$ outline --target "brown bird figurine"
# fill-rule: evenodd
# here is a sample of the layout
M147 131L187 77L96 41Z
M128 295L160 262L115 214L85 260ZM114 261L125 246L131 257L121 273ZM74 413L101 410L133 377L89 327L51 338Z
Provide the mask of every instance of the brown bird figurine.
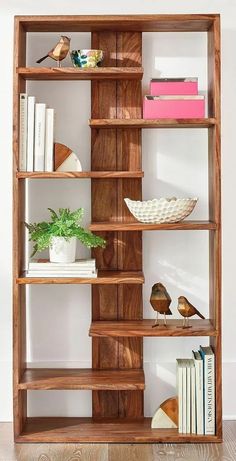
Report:
M50 57L56 61L57 61L58 67L60 67L60 61L61 61L67 56L70 46L70 41L71 39L66 36L61 36L60 40L59 41L55 46L55 47L50 50L47 54L35 62L40 63L48 57Z
M191 317L195 315L198 315L200 318L205 319L205 317L190 303L186 297L182 296L181 295L178 299L178 305L177 307L180 314L184 317L183 322L183 328L191 328L191 325L189 325L189 317Z
M167 326L166 317L166 315L172 315L172 313L169 307L172 301L170 296L165 287L162 283L157 283L153 285L150 300L150 302L153 308L157 313L155 324L151 327L155 327L159 325L158 320L158 313L163 314L164 316L164 325Z

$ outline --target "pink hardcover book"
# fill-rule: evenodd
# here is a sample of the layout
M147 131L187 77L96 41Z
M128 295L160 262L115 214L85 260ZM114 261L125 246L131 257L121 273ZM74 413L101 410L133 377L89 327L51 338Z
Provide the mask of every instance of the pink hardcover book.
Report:
M162 79L152 79L150 83L150 95L198 95L198 78L164 78Z
M205 101L204 96L199 95L195 96L182 96L145 96L143 103L143 119L157 119L164 118L168 119L201 118L205 118Z

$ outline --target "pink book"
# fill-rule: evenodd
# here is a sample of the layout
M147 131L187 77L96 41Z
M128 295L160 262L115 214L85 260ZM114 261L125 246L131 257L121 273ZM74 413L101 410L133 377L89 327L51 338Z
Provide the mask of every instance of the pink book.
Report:
M159 119L164 118L169 119L173 119L198 118L205 118L205 101L204 96L200 95L192 96L186 96L182 95L180 96L145 96L143 103L143 119Z
M152 79L150 83L150 95L198 95L198 78L163 78L161 79Z

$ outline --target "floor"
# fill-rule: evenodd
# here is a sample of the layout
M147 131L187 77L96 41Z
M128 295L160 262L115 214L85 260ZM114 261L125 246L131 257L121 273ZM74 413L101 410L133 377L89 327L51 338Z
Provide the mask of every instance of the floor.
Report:
M236 461L236 421L228 421L224 423L224 444L188 444L170 445L155 444L157 445L145 444L130 445L124 444L22 444L13 444L12 423L0 423L0 461L155 461Z

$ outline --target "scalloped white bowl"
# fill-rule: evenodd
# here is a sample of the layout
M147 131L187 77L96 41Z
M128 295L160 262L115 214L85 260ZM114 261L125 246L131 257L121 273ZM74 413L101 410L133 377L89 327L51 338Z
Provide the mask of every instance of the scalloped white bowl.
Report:
M139 221L143 223L175 223L180 221L187 217L193 210L199 198L178 198L174 197L170 198L165 198L161 197L163 198L144 201L136 201L126 198L124 200L128 208L134 217Z

